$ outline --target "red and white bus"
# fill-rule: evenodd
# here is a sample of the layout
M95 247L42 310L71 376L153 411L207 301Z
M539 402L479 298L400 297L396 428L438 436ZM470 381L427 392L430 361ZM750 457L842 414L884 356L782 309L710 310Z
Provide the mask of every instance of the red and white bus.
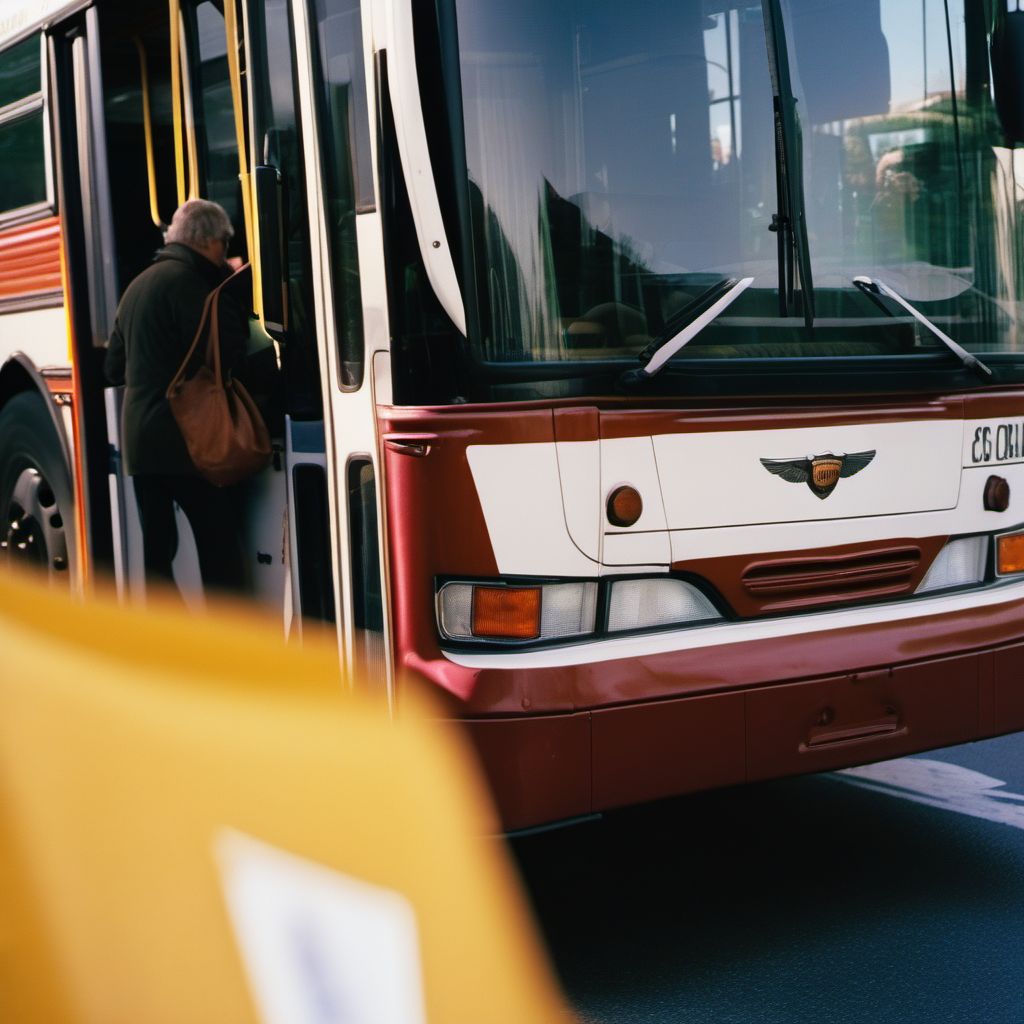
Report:
M192 194L224 203L237 227L235 255L253 262L256 289L252 363L269 369L275 462L239 496L258 600L278 610L291 633L313 619L335 624L342 662L400 706L402 687L425 681L445 694L477 745L507 827L522 828L682 792L861 763L1024 728L1024 170L1019 17L1003 0L543 0L139 0L45 1L0 16L0 534L6 558L36 563L82 588L93 575L112 572L126 594L141 586L139 535L129 479L120 472L117 390L106 388L99 368L119 293L149 261L174 206ZM185 521L175 571L187 591L196 569Z

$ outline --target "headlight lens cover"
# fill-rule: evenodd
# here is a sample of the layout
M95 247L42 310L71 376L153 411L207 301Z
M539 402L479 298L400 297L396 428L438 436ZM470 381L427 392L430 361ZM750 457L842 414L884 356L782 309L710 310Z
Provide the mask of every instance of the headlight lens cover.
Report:
M537 585L445 583L438 594L438 616L442 632L451 639L470 641L538 641L575 637L593 633L595 628L598 585L596 581Z
M708 598L692 584L673 578L649 578L617 581L612 584L611 589L607 628L609 632L621 632L720 619L721 615Z
M916 591L917 595L926 592L981 583L985 578L989 537L984 535L952 539L939 552Z
M573 639L603 634L615 634L722 621L723 615L708 596L693 583L671 576L554 582L520 580L454 581L441 583L436 599L438 623L442 634L446 639L474 643L519 644ZM950 539L939 552L915 591L918 595L985 583L991 534ZM997 538L997 575L1024 573L1024 530ZM599 614L598 597L603 586L607 599L606 614Z

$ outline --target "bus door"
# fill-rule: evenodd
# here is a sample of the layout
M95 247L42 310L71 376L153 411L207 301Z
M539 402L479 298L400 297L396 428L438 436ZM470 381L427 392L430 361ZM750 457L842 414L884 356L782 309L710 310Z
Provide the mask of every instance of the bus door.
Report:
M163 241L163 233L176 205L174 123L171 111L170 28L165 4L107 4L98 12L92 9L93 39L90 68L93 78L103 80L102 98L93 118L104 134L105 188L82 203L85 210L102 201L110 209L111 225L104 251L111 266L112 308L98 345L108 341L119 297L132 279L149 265ZM145 591L142 537L132 478L124 473L120 426L124 387L109 387L102 372L96 386L103 395L104 426L108 453L105 481L109 494L113 547L113 569L119 595L141 597ZM179 543L174 565L175 577L191 601L200 595L198 564L186 519L177 514Z
M105 343L111 327L117 301L112 213L109 202L107 154L96 11L91 8L51 29L48 40L54 112L55 163L66 260L68 316L75 396L73 412L76 440L78 533L82 541L82 565L108 569L115 549L111 537L111 499L107 487L108 452L104 410L102 364Z
M249 2L250 44L255 45L262 11L268 52L274 53L275 74L268 75L267 89L281 85L280 54L293 55L300 114L295 124L257 124L256 147L268 163L281 167L301 160L305 172L300 193L293 188L282 204L289 219L307 224L311 288L296 288L292 269L288 294L293 298L288 343L293 355L316 352L323 429L314 446L323 445L325 476L310 464L299 464L300 446L290 448L300 554L304 543L316 543L331 560L332 595L344 664L353 677L391 691L392 672L383 567L380 479L375 411L374 355L379 351L386 361L388 344L381 233L372 169L371 132L372 61L368 59L369 15L358 0L306 0L291 4L291 45L284 44L289 18L285 0ZM301 508L303 499L296 482L302 477L326 488L329 536L310 542ZM287 248L294 269L296 239L292 237ZM296 417L290 422L308 436L311 430ZM268 219L261 204L260 228ZM316 507L312 492L306 502ZM259 73L251 77L258 89Z
M189 198L209 198L225 207L236 231L228 259L237 267L250 257L248 154L238 141L246 138L246 106L242 92L245 56L239 18L219 0L183 0L171 4L121 5L104 7L101 61L106 75L104 113L110 148L111 197L114 210L118 295L150 263L176 207ZM269 469L233 489L235 513L240 519L254 597L290 618L283 427L279 409L278 353L272 339L252 319L248 356L238 373L263 409L276 449ZM120 511L118 574L122 589L136 589L143 580L140 537L131 485L116 457L111 466L111 483ZM174 575L190 601L201 602L201 586L194 543L187 520L179 511L177 519L179 542ZM108 429L113 453L119 453L119 395L111 388L108 393Z
M251 169L254 201L254 281L263 325L277 342L281 369L279 394L285 444L284 460L287 503L291 632L300 635L305 623L337 626L340 589L335 535L334 466L328 455L328 434L325 428L320 319L314 296L320 286L314 275L305 167L307 159L296 91L295 35L289 0L247 0L239 5L246 29L246 78L249 92Z

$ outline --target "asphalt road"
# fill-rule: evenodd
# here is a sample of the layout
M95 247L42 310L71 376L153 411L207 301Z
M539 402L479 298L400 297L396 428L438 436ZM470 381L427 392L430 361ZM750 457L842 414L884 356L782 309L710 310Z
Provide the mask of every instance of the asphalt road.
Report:
M846 773L805 777L692 796L609 815L599 821L513 841L513 847L561 981L584 1021L596 1024L659 1022L746 1022L1024 1024L1024 734L930 753Z

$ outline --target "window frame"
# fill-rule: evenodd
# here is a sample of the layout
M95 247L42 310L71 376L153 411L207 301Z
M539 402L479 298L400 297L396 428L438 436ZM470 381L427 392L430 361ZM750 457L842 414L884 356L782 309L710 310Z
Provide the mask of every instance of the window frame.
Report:
M294 422L311 422L324 419L324 395L321 377L329 371L321 365L313 267L312 224L309 214L309 182L304 134L310 129L303 122L296 46L297 26L290 0L275 0L275 16L282 18L286 36L284 48L289 70L285 101L294 136L294 167L290 169L282 151L266 151L267 132L280 128L274 103L281 97L271 84L267 3L262 0L242 0L245 29L245 65L250 70L246 97L248 138L252 159L251 174L260 166L273 167L281 177L285 257L282 269L300 294L300 301L295 303L290 288L286 325L283 330L282 366L286 412ZM301 243L297 260L292 247L299 238ZM258 200L253 203L254 221L258 221ZM294 371L287 363L295 357ZM302 310L295 312L301 302Z
M316 168L322 196L329 287L331 292L330 315L333 319L333 341L336 359L334 382L339 392L356 395L368 383L367 370L371 360L367 348L362 283L365 270L360 259L357 224L359 216L377 211L377 199L373 165L374 97L367 84L368 69L372 67L373 53L368 53L365 34L366 0L355 0L358 11L360 60L352 81L361 83L366 104L365 119L366 137L362 142L366 154L357 149L360 124L357 116L349 127L344 156L352 187L352 237L356 259L355 267L356 295L360 318L358 344L352 347L358 352L358 360L346 358L345 337L341 322L344 293L338 284L343 265L339 233L330 225L327 214L334 197L332 157L338 157L337 148L341 141L333 130L326 91L329 80L320 32L321 21L319 7L330 0L302 0L308 31L312 93L312 118L318 140L319 157ZM348 384L344 378L345 364L358 366L357 381ZM372 194L372 201L362 202L361 190L367 183ZM368 167L361 167L361 157L365 157Z
M50 86L48 70L46 36L44 32L37 28L9 41L0 53L0 57L11 48L38 34L40 53L40 87L36 92L0 108L0 128L41 112L42 116L44 165L46 198L37 202L0 211L0 230L42 218L57 213L53 164L52 128L50 114Z
M199 22L199 8L208 1L226 27L224 4L218 5L217 0L181 0L183 71L182 83L184 92L183 115L191 118L191 128L196 148L195 161L198 180L193 186L202 198L211 199L210 191L211 171L210 161L209 112L206 105L208 80L204 85L204 79ZM229 249L232 256L250 263L252 256L252 241L247 235L244 211L245 204L240 191L237 211L225 206L236 232ZM243 118L242 135L250 140L249 123L251 110L248 100L244 98L242 108ZM247 44L240 49L243 88L246 79L248 48ZM238 152L236 144L234 148L234 182L238 180ZM243 19L242 5L236 7L240 25ZM229 99L231 120L234 121L233 101ZM230 65L227 66L227 78L230 98ZM249 172L252 173L252 161L249 159ZM223 39L227 45L226 31Z

